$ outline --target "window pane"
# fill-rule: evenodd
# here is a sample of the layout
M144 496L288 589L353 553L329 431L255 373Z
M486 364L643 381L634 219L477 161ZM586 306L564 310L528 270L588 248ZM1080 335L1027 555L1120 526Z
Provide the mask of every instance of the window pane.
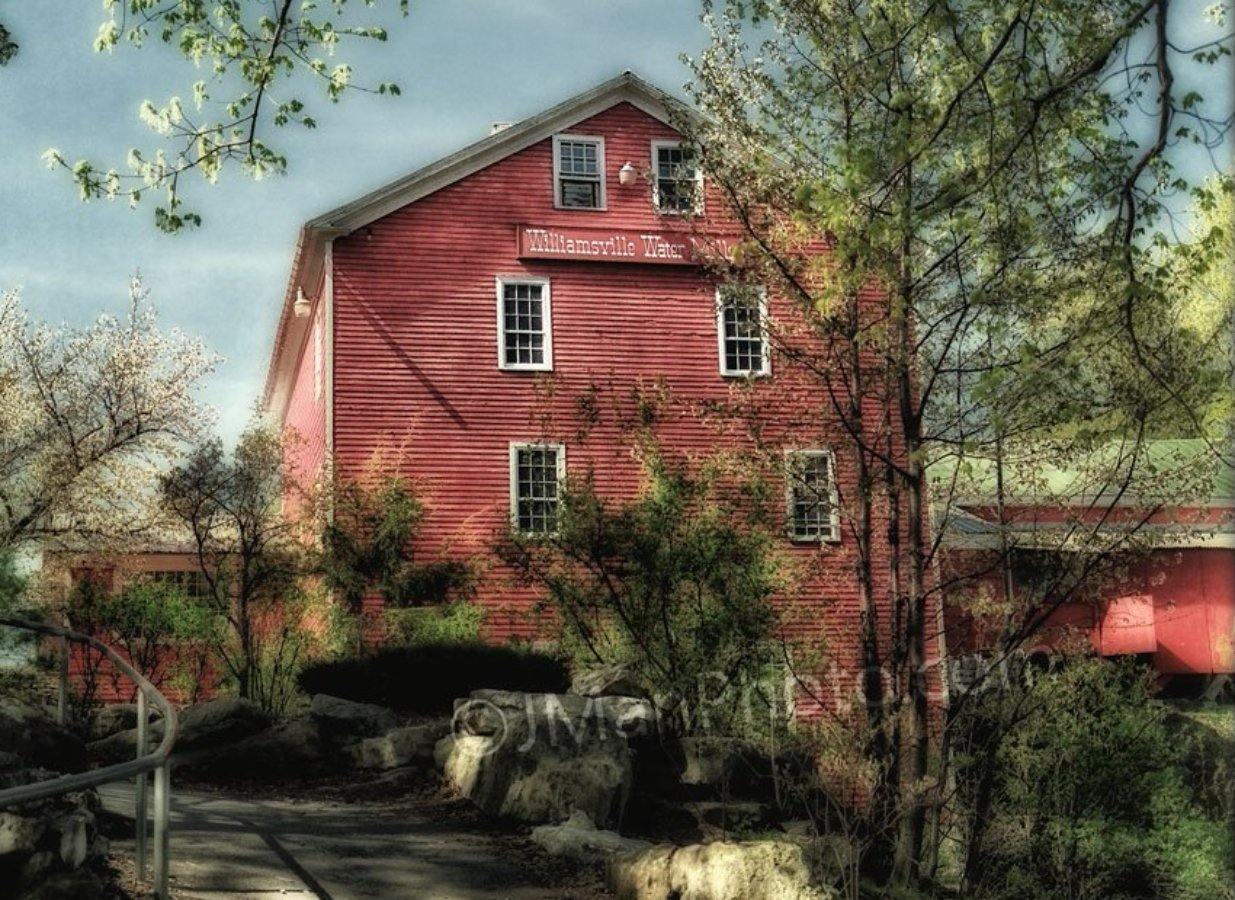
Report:
M832 524L831 482L830 459L825 454L811 453L797 453L790 457L789 475L790 479L791 531L794 537L805 539L818 539L835 537Z
M765 370L765 343L759 291L747 286L729 285L721 290L721 323L727 373L759 373Z
M563 178L561 184L561 205L570 208L599 208L599 183L595 181L582 181Z
M544 285L520 282L503 285L503 308L502 312L503 332L502 357L507 365L543 365L545 361L545 351Z
M683 213L693 211L697 205L698 193L697 174L691 161L689 152L680 146L662 146L657 148L656 170L657 180L656 186L658 207L663 211Z
M596 142L560 141L559 146L559 170L564 175L576 175L599 176L598 155L598 148Z
M519 448L517 452L516 517L517 525L520 530L533 533L550 533L556 529L558 478L558 450L554 448Z

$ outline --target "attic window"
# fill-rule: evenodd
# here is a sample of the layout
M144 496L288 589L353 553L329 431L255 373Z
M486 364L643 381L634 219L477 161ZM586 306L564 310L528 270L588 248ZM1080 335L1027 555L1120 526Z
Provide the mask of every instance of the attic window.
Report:
M669 214L699 214L702 210L702 173L694 166L690 150L677 141L653 141L651 145L653 161L653 201L658 212Z
M577 135L555 135L553 141L555 206L568 209L605 209L604 162L604 149L603 138Z

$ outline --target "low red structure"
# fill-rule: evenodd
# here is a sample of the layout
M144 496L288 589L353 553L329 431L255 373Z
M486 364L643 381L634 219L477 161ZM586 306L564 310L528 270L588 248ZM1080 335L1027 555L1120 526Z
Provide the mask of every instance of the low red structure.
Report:
M740 233L718 190L700 180L672 123L688 111L654 87L626 73L309 222L301 231L269 369L264 402L270 416L300 436L291 464L305 481L317 478L329 461L340 478L359 475L377 450L397 448L403 471L421 488L429 512L417 553L484 557L508 522L528 532L552 528L558 482L566 472L592 472L601 492L626 497L636 492L641 474L626 442L626 425L614 410L640 391L667 390L684 410L738 402L761 411L764 444L779 448L804 477L786 484L786 545L812 572L789 627L797 636L826 637L837 665L851 673L857 658L858 610L854 546L843 530L840 506L855 484L840 428L812 377L772 353L769 326L790 334L800 317L789 300L759 286L727 283L699 263L728 249ZM534 597L495 562L486 569L478 593L492 637L535 636ZM718 445L752 446L746 431L677 412L661 422L659 436L670 451L701 454ZM886 597L886 570L879 568L875 595Z
M1066 550L1047 551L1035 536L1057 534L1063 529L1084 530L1084 521L1101 517L1114 545L1122 529L1133 535L1134 549L1118 554L1109 568L1051 613L1041 631L1030 640L1028 649L1048 651L1068 634L1084 636L1096 652L1104 656L1142 656L1167 680L1205 682L1235 673L1235 472L1222 466L1213 477L1209 500L1176 508L1152 508L1132 497L1109 507L1089 497L1077 497L1072 507L1014 504L1004 509L1007 532L1017 546L1009 552L1013 595L1030 596L1040 572L1051 569ZM949 652L957 657L987 649L993 638L971 614L961 598L976 589L997 597L1004 589L1001 575L981 559L994 560L998 550L997 514L989 503L974 502L963 517L953 520L947 534L954 572L986 571L979 580L962 580L944 605ZM1158 442L1178 459L1198 458L1206 450L1200 442Z
M204 596L207 590L196 553L180 545L125 552L45 551L41 560L45 586L65 599L72 590L87 582L106 592L114 592L137 582L165 583L177 587L193 598ZM134 701L137 686L103 657L79 644L70 644L69 675L78 691L101 703L124 703ZM172 669L186 658L169 653L160 655L158 664L145 668L144 674L156 682L164 694L179 702L212 695L218 678L206 665L200 673L201 695L192 698L167 679ZM128 657L124 647L112 641L112 647L123 657Z

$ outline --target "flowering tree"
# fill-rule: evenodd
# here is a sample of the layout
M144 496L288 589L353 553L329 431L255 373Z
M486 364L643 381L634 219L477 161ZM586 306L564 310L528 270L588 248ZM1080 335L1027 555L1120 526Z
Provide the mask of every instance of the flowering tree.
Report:
M187 62L209 74L191 85L187 97L174 95L165 101L143 101L139 117L162 142L152 151L131 148L124 166L102 167L83 158L71 163L59 150L49 149L44 157L50 167L68 170L83 199L125 199L135 206L148 194L163 194L154 212L156 226L170 233L201 222L199 214L183 207L184 179L195 170L210 184L231 164L255 179L286 171L287 158L268 143L270 130L287 125L315 128L306 100L307 86L316 84L325 98L334 103L350 90L398 95L397 84L383 83L368 87L354 83L351 65L331 59L343 45L364 40L385 41L388 33L379 24L363 21L377 4L407 15L408 1L338 0L322 5L300 0L104 0L105 17L94 44L96 52L111 52L124 45L137 50L153 37L179 52ZM7 61L19 48L0 24L0 65Z
M31 323L15 291L0 297L0 551L27 540L75 535L102 539L142 534L155 523L152 506L155 471L197 435L205 417L192 392L215 361L202 342L175 331L161 332L140 280L132 280L129 311L123 319L104 316L85 328Z

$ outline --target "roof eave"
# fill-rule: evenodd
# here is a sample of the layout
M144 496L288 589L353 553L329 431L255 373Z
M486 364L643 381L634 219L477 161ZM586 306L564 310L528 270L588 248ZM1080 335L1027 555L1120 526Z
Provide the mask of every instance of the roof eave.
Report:
M393 212L532 145L561 130L625 101L671 127L699 119L699 114L688 105L627 70L616 77L572 97L547 110L489 136L371 192L308 221L300 231L285 294L263 392L263 411L282 423L290 396L293 371L308 323L294 317L294 302L299 289L309 294L318 283L327 243L337 237L349 234Z

